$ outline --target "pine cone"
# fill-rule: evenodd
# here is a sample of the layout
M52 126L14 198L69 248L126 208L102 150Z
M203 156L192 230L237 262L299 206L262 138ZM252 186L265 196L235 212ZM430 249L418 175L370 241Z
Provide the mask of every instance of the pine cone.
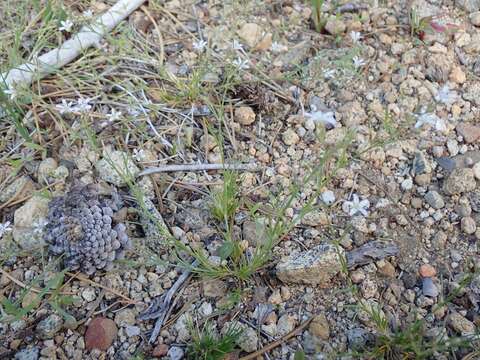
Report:
M97 194L94 186L74 186L68 193L63 196L55 198L49 203L49 210L44 235L46 243L50 245L48 250L55 255L64 255L64 266L72 270L80 270L88 274L92 274L98 269L107 270L112 269L114 260L123 258L126 251L132 246L126 232L126 226L122 223L115 224L113 217L114 211L118 211L114 196L110 197Z

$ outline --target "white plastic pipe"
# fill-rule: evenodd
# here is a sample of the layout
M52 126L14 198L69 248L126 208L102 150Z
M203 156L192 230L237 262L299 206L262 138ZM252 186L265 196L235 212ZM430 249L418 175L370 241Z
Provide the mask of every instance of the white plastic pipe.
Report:
M0 74L0 85L3 83L9 89L13 87L17 84L22 85L30 85L34 79L39 79L44 77L49 74L53 73L73 60L80 55L82 51L99 43L102 37L117 25L145 2L145 0L119 0L114 6L90 25L83 26L79 33L63 43L59 48L54 49L30 62L21 65L5 73Z

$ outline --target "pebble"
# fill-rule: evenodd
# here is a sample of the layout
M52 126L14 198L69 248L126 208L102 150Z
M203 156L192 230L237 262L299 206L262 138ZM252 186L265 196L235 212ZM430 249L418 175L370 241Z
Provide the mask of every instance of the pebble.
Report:
M330 205L334 203L335 201L335 196L334 192L330 190L327 190L321 193L321 199L326 205Z
M436 191L433 190L426 193L424 198L427 203L433 208L436 209L440 209L444 207L445 203L442 196Z
M120 311L115 314L115 316L114 320L118 327L119 326L134 325L135 323L136 311L133 309L128 308Z
M431 277L429 278L436 276L436 270L432 265L428 264L424 264L420 266L419 271L420 276L424 278Z
M212 314L213 310L213 308L211 304L207 302L203 302L199 308L198 311L201 316L206 317Z
M118 187L121 187L126 185L124 178L127 177L134 177L141 171L134 162L128 153L121 151L112 151L106 153L104 158L96 162L95 167L101 179Z
M331 279L342 270L342 264L340 256L344 255L344 249L328 244L319 245L305 252L294 254L285 259L278 264L276 268L277 277L282 281L286 283L299 283L317 285L322 288L329 287Z
M457 312L451 312L447 317L447 322L452 329L463 336L470 336L475 334L476 328L474 323L473 323Z
M41 247L43 247L45 243L42 237L41 227L40 229L38 225L44 223L48 212L48 207L49 199L39 196L33 196L22 206L15 211L14 218L13 238L23 249L31 251L33 250L37 250Z
M136 336L140 335L141 331L141 330L138 326L134 326L129 325L125 326L125 332L128 337Z
M168 350L167 355L168 356L170 360L181 360L184 356L184 351L181 347L173 346Z
M413 187L413 182L411 178L408 178L403 181L402 180L401 186L402 190L407 191L412 189Z
M48 184L50 179L57 168L58 164L56 160L52 158L47 158L40 162L40 163L38 167L37 174L38 181L43 184Z
M472 168L474 175L474 177L478 180L480 180L480 162L477 162Z
M169 349L167 344L158 344L153 350L152 355L155 357L161 357L167 355Z
M325 24L325 29L329 34L334 35L338 35L344 33L346 29L346 25L342 19L335 16L330 16Z
M102 317L97 317L92 320L89 324L87 330L85 334L85 346L87 350L97 349L102 351L106 351L110 347L117 335L117 327L114 321L110 319Z
M422 280L422 292L424 296L433 297L437 297L439 293L437 286L434 283L431 277L424 277Z
M466 234L470 235L475 233L476 229L476 225L475 221L472 217L466 216L468 217L463 217L461 220L461 230Z
M39 357L39 353L40 351L38 347L34 346L23 349L16 353L14 359L17 360L37 360Z
M324 313L320 313L314 317L309 326L309 330L311 334L322 339L323 340L328 340L330 336L330 328L329 323Z
M51 314L46 318L39 322L36 328L36 331L39 337L43 339L51 339L62 329L63 321L62 317L55 314Z
M464 168L460 169L454 169L444 182L443 189L448 195L452 195L471 191L475 189L476 185L474 174L472 169L468 168Z
M252 23L245 23L240 29L238 32L238 36L244 41L246 45L252 48L258 43L259 43L262 38L262 34L263 30L262 29L258 24Z
M280 337L281 336L285 335L290 332L295 328L296 320L294 316L287 314L283 314L279 319L277 323L277 333Z
M458 134L461 135L466 143L472 143L476 141L480 138L480 127L466 123L462 122L460 122L455 128Z
M88 302L94 301L96 297L95 289L91 287L88 287L82 291L82 297Z
M480 25L480 11L478 11L471 13L469 16L470 20L472 24L473 25L479 27Z
M239 124L244 125L251 125L255 120L256 115L252 108L247 106L243 106L235 109L235 118Z
M282 134L282 139L285 144L289 146L296 144L299 142L300 138L299 136L293 129L289 128Z

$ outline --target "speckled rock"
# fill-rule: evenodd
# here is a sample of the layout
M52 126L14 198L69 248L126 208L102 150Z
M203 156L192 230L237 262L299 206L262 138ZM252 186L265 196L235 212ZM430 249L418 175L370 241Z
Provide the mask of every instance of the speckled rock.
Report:
M340 272L342 268L340 258L344 253L343 249L329 244L317 245L312 249L302 253L294 254L285 259L278 264L276 268L278 278L285 283L293 283L314 284L325 288L330 286L330 282L334 276Z
M445 181L444 180L443 189L447 194L451 195L458 194L474 190L476 186L476 182L474 176L473 170L469 168L465 168L461 169L454 169Z
M474 335L476 330L475 324L473 323L457 312L453 312L447 316L447 322L450 326L455 331L463 336L465 336Z
M40 351L38 347L34 346L35 347L29 347L21 350L16 353L14 359L17 360L37 360L39 357L39 351Z
M37 333L40 338L45 339L51 339L61 330L63 323L63 318L55 314L52 314L43 320L39 322L36 328Z
M140 171L131 158L127 153L120 151L114 151L110 152L106 152L104 158L96 162L95 166L101 179L120 187L127 185L123 177L135 177Z
M43 226L45 225L48 212L48 205L49 199L38 196L33 196L22 206L15 211L14 216L13 238L24 250L32 250L37 249L45 245L42 233Z
M313 335L320 338L324 340L328 340L330 336L330 328L329 323L324 313L319 313L321 314L316 315L313 319L309 326L309 330L312 334Z

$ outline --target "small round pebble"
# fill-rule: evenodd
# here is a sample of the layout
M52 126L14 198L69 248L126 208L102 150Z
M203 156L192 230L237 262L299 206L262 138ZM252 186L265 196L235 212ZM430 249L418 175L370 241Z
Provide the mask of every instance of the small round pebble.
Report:
M434 267L432 265L428 264L424 264L420 266L419 270L419 274L424 278L428 278L433 277L436 275L436 271Z

